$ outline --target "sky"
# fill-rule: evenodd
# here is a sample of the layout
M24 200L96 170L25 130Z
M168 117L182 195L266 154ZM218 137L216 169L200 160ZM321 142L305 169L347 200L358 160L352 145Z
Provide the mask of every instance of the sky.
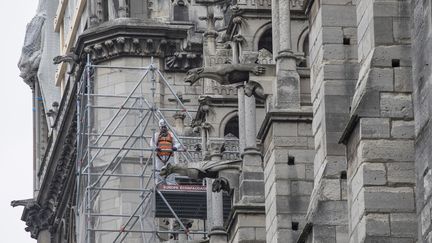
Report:
M24 38L26 25L36 13L38 0L14 0L12 1L2 1L2 8L3 10L0 16L0 28L3 37L0 38L0 42L2 57L0 60L0 68L1 72L0 81L0 106L1 110L0 129L0 208L1 215L0 220L0 228L1 242L10 243L35 243L36 241L31 238L29 233L24 230L25 226L24 222L20 220L23 209L22 207L12 208L10 205L10 201L18 199L27 199L32 197L32 172L33 168L32 153L32 102L31 89L22 80L19 76L19 71L17 64L19 59Z

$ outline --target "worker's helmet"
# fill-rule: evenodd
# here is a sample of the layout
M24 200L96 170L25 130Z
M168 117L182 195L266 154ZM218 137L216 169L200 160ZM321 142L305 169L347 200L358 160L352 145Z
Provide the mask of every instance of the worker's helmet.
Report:
M167 126L165 120L161 119L159 121L159 126L160 128L165 126L166 127Z

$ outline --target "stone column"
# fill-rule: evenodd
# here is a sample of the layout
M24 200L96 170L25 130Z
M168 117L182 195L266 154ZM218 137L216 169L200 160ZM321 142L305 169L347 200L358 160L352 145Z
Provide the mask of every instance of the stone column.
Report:
M272 28L273 48L273 57L276 62L277 54L279 51L279 0L272 0Z
M37 243L50 243L51 241L51 234L48 229L44 230L43 230L39 232L37 239Z
M224 222L223 217L223 197L222 192L211 192L211 217L212 223L209 234L210 238L210 243L227 243L227 234L223 226ZM222 156L221 149L224 143L223 140L214 141L210 144L211 152L210 157L211 161L222 161ZM207 185L210 187L213 185L209 184Z
M242 84L237 87L238 97L238 111L239 133L239 152L242 153L244 152L245 144L245 126L242 124L245 124L245 104L244 99L245 101L244 85ZM232 46L232 63L234 64L238 64L239 62L239 45L238 41L234 40L233 39Z
M174 117L175 121L175 129L178 135L184 135L184 120L186 116L185 114L180 112L176 112L173 117Z
M290 9L290 1L278 1L277 6L272 7L278 12L273 15L273 27L277 27L279 39L275 39L273 43L278 42L279 44L278 52L275 53L276 59L276 72L277 80L274 86L274 107L277 109L300 109L300 77L296 70L296 59L291 48L291 32Z
M98 5L97 0L91 0L89 1L87 6L89 14L89 19L90 27L96 26L99 22L100 21L100 17L98 15Z
M173 117L175 120L175 124L176 132L181 135L183 135L184 129L184 120L186 116L185 112L184 112L180 110L182 106L181 107L180 102L183 104L188 103L192 100L188 99L184 99L182 94L181 93L177 93L178 99L176 98L169 98L168 101L172 103L175 103L175 106L177 110Z
M232 52L232 64L238 64L239 62L239 43L237 41L233 40L231 44Z
M207 128L203 123L200 128L201 130L201 136L202 144L201 142L202 152L202 157L205 158L208 156L208 130Z
M256 108L255 97L253 96L245 96L245 120L244 124L245 130L245 146L243 156L242 172L240 176L240 200L244 203L264 203L264 192L263 175L261 153L258 151L256 143Z
M244 99L244 108L245 118L245 122L244 124L246 137L245 138L245 144L246 148L249 148L256 149L256 103L255 98L252 94L252 96L245 96Z
M295 71L296 69L296 60L292 52L291 37L291 30L290 7L291 1L279 1L279 30L278 28L279 34L279 47L278 56L281 60L286 65L285 69Z
M117 12L115 8L114 1L115 0L107 0L108 8L108 19L111 20L116 18L117 16Z
M235 217L234 222L236 222L235 226L231 226L230 231L230 242L236 239L240 242L246 242L265 243L265 219L264 196L264 175L261 163L262 163L261 154L258 150L256 144L256 131L255 96L245 96L244 101L244 123L238 125L245 127L244 143L245 143L244 151L242 155L242 170L239 177L239 183L238 190L239 200L234 202L233 208Z
M126 0L118 0L119 9L118 10L118 16L119 18L123 18L128 17L128 8Z
M238 112L239 132L239 147L240 153L243 153L246 146L246 140L245 135L246 137L245 124L245 100L244 85L242 85L238 87Z

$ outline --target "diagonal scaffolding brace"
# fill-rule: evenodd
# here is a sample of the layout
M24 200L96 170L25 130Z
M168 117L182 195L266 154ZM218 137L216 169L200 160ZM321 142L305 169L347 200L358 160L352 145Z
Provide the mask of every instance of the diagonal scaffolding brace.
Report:
M156 143L152 140L156 138L156 129L158 121L163 119L181 147L176 153L187 162L193 162L193 157L184 142L166 118L166 112L183 112L189 119L193 118L190 110L184 104L168 81L152 60L148 67L109 66L92 64L88 55L84 74L78 84L77 93L77 107L78 137L77 142L78 154L76 163L78 196L77 197L77 230L79 243L106 242L124 242L129 237L141 237L144 242L155 242L163 234L185 234L188 239L192 239L191 235L201 234L206 235L205 230L189 230L184 224L162 192L158 188L160 183L157 173ZM99 71L115 69L124 72L137 72L139 76L126 94L121 94L102 92L98 86L102 81L96 79ZM178 230L164 228L159 226L155 217L156 205L156 194L162 200L180 226ZM158 107L156 100L158 82L168 88L170 95L174 96L181 108L162 108ZM109 227L120 223L121 227L116 230ZM120 200L124 200L124 205L115 205ZM104 118L107 114L111 114L108 119ZM113 220L118 223L108 224ZM152 226L147 222L153 222Z

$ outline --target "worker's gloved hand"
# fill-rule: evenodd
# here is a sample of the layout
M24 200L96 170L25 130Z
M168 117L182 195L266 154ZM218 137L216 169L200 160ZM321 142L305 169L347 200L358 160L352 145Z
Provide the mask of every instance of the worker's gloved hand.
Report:
M176 147L172 147L172 151L177 151L178 149Z
M156 152L161 152L161 148L157 147L156 150Z

